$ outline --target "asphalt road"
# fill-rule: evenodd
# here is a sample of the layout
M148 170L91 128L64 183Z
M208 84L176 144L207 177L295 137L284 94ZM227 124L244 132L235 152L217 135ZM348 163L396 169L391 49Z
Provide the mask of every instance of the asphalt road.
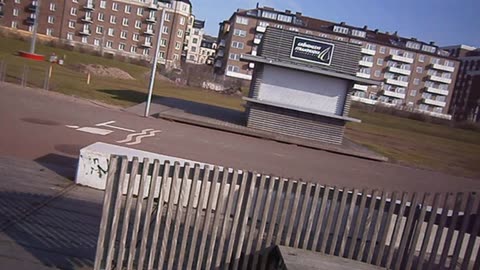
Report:
M372 161L255 138L152 118L145 118L122 110L118 108L95 104L85 100L37 89L24 89L14 85L2 83L0 87L0 155L32 160L51 165L63 173L73 176L79 151L83 147L98 141L214 164L242 169L254 170L258 172L322 183L332 185L362 188L409 191L463 191L480 190L480 179L471 179L391 164ZM128 135L134 132L95 126L97 124L114 121L112 125L139 133L146 129L161 130L152 137L144 137L139 144L131 145L116 142L126 140ZM79 131L83 127L107 129L114 131L106 136ZM128 142L134 142L135 137Z

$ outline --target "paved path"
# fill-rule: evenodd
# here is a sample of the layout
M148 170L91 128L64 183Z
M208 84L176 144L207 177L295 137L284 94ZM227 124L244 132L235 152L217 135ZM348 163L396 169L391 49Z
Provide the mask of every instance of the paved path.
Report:
M79 149L94 142L100 141L178 157L231 167L245 169L287 177L299 178L325 184L363 188L364 187L392 190L421 191L454 191L480 189L480 181L429 171L410 168L387 163L380 163L276 142L152 118L146 118L114 108L96 105L91 102L37 89L25 89L9 84L0 84L0 155L34 160L64 175L73 176ZM101 135L79 131L83 128L110 130L108 135ZM114 121L113 126L131 130L127 131L97 125ZM140 144L128 145L141 136ZM127 141L128 135L137 134ZM151 136L152 131L162 131Z

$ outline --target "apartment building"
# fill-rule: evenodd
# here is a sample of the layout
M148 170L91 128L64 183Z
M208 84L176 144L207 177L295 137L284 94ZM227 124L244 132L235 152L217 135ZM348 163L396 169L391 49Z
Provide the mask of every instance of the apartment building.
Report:
M381 103L388 106L394 106L413 111L417 111L438 117L451 119L448 110L456 76L458 70L459 62L432 42L426 43L413 38L402 37L395 33L382 32L377 29L373 30L366 26L362 27L350 26L343 22L339 23L330 22L305 16L301 13L288 10L279 11L269 7L258 7L254 9L244 10L240 9L233 13L229 20L220 23L218 38L218 47L214 66L217 73L227 76L250 80L254 64L240 61L240 55L245 54L256 55L264 33L267 27L275 27L314 36L356 44L362 46L362 55L357 76L381 81L382 85L378 87L355 84L352 99L361 102L372 104Z
M85 46L108 54L119 54L134 58L143 58L149 60L153 58L156 39L161 20L165 21L161 32L162 36L160 54L160 62L174 67L179 65L181 57L188 19L191 15L192 6L189 0L180 0L163 3L156 0L56 0L12 0L4 3L3 10L4 15L0 20L1 27L25 33L32 32L35 21L38 21L37 33L42 37L62 40L73 46ZM165 18L160 18L163 9L167 10ZM35 13L39 8L38 19Z
M450 107L449 108L449 113L452 114L455 119L461 121L465 120L480 123L480 48L462 45L443 47L443 49L449 52L451 56L456 58L461 62L457 77Z
M190 63L198 64L202 63L200 61L200 54L201 50L200 49L201 41L203 38L204 33L205 21L203 21L195 19L193 22L191 29L189 33L187 47L187 57L186 61Z
M208 35L204 35L201 44L201 49L199 62L203 64L212 65L213 65L213 63L217 46L216 42L217 38Z

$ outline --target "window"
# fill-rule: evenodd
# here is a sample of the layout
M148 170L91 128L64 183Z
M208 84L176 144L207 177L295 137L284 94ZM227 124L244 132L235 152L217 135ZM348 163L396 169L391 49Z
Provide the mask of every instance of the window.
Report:
M99 46L100 44L100 40L98 39L94 39L93 45L94 43L95 46Z
M18 22L16 21L12 21L11 26L11 28L17 29L18 27Z
M15 0L16 5L17 4L20 4L20 0Z
M429 107L428 105L424 104L420 104L419 107L420 110L424 111L428 111Z
M113 36L114 34L114 29L113 28L109 28L108 31L108 33L106 33L110 36Z
M406 47L409 48L417 50L420 50L421 46L419 43L414 42L410 41L409 41L406 43Z
M111 41L107 41L105 47L108 48L112 48L113 46L113 42Z
M174 54L173 59L174 60L178 61L179 59L179 55L178 54Z
M167 46L167 40L165 39L161 39L160 44L160 46L165 47Z
M112 15L110 17L110 23L112 24L116 24L116 16Z
M72 0L72 2L77 3L78 3L78 0Z
M236 66L228 65L227 68L228 71L235 72L239 72L240 70L240 68Z
M382 66L384 63L384 59L383 58L379 58L378 60L377 58L377 65L378 65Z
M421 50L424 51L432 53L435 53L436 51L436 47L427 45L422 45L422 46Z
M114 11L118 11L118 7L119 7L118 3L114 3L116 2L112 3L112 10Z
M126 46L124 43L120 43L118 49L124 51Z
M385 54L386 52L386 47L380 47L380 53Z
M439 64L440 63L440 59L436 58L431 58L431 59L430 63L433 64Z
M53 16L48 16L48 20L47 18L48 23L53 24L55 23L55 17Z
M277 18L279 21L288 22L286 23L291 23L292 21L292 16L291 16L280 14L279 13Z
M198 42L198 38L193 38L192 41L193 44L197 44Z
M144 49L142 53L144 55L148 55L150 51L148 48L146 49Z
M81 39L81 42L84 43L88 43L88 38L85 36L84 35Z
M366 43L366 49L367 49L371 50L376 51L376 46L377 45L368 43L367 45Z
M348 34L349 30L348 28L340 26L334 26L333 30L334 32L344 34Z
M245 37L247 33L246 31L239 29L235 29L234 31L234 35L236 36Z
M237 16L236 19L236 23L246 25L248 25L248 18L243 17L239 16Z
M244 43L235 41L234 42L233 40L232 45L233 48L242 49L244 48Z
M359 72L365 74L371 74L371 69L369 68L361 68Z
M196 52L197 48L198 47L191 47L191 52Z
M353 29L351 33L354 36L364 38L366 37L366 33L365 31L361 31L359 30Z
M138 9L137 7L137 12L135 13L139 16L143 16L144 10L144 9L139 7Z
M165 21L171 21L171 13L166 13L165 16Z
M137 47L135 46L131 46L130 51L130 53L137 53Z
M145 40L145 44L151 44L152 40L152 38L150 37L146 37Z
M70 13L72 16L76 16L77 14L77 8L73 7L72 7L70 11Z
M177 37L182 38L183 36L183 30L179 29L177 32Z
M162 31L162 33L167 34L169 33L169 30L167 26L163 26Z
M185 18L186 17L180 17L180 25L185 25L185 20L186 22Z
M423 71L423 67L419 66L417 67L416 68L416 72L418 73L422 73Z
M53 32L53 29L49 28L47 28L46 31L46 35L48 36L52 36Z
M131 12L131 6L129 5L125 5L124 11L125 13L130 14Z
M411 90L409 94L409 95L413 97L416 96L417 92L417 90Z
M76 25L75 21L71 20L69 20L68 25L69 28L75 28L75 23Z
M99 21L104 21L105 16L104 13L98 13L98 16L97 17Z
M56 3L50 3L50 5L49 10L52 11L56 11Z
M381 75L381 71L380 70L376 70L374 74L375 77L380 77Z
M100 8L105 9L106 7L106 1L102 0L101 2L100 0Z
M416 85L419 85L420 81L420 79L416 78L415 78L413 82L415 86Z
M418 61L421 62L425 62L425 55L419 55L419 57Z
M103 34L103 26L97 26L96 29L96 33L99 34Z
M269 23L264 21L260 21L262 22L259 22L259 26L265 27L269 26Z
M194 35L199 35L200 33L199 29L194 29Z
M132 37L133 40L135 41L139 41L139 34L138 33L134 33Z
M127 39L127 31L121 31L120 38L123 39Z
M229 55L229 59L239 61L240 59L240 54L230 53Z
M165 59L165 52L159 52L159 58L161 59Z
M180 50L181 48L181 43L177 42L175 44L175 48L176 50Z
M135 27L136 29L140 29L142 25L141 21L140 20L136 20L135 23Z
M73 33L69 32L68 32L66 37L68 41L69 40L73 40Z
M128 26L129 25L129 21L128 18L123 18L122 21L122 25L124 26Z

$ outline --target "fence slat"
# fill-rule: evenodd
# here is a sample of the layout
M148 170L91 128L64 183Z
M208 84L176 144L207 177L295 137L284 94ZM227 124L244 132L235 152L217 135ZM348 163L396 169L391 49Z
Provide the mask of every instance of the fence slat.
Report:
M299 225L296 231L297 231L296 236L294 240L294 248L298 248L300 240L301 235L303 230L304 221L309 200L310 200L311 190L313 184L309 183L307 183L304 199L301 210L299 221Z
M388 253L385 266L388 270L391 266L395 249L396 240L401 229L400 227L401 225L401 221L404 216L405 209L406 207L406 203L409 198L409 197L405 191L402 196L400 208L395 222L393 234L390 241L390 245L388 251Z
M326 223L327 221L326 226L322 239L320 247L320 251L321 253L325 253L326 246L329 239L330 233L331 228L335 211L337 205L337 201L339 192L339 188L335 186L333 196L331 202L329 206L327 218Z
M221 266L221 262L223 257L224 247L226 235L227 230L229 221L230 221L230 217L232 209L233 202L235 195L235 190L237 185L238 177L238 171L234 170L231 183L228 190L228 194L227 205L226 205L224 217L220 233L219 245L218 250L216 255L215 268L217 269Z
M355 260L362 261L363 258L369 231L371 226L372 221L375 207L377 200L377 190L374 190L372 194L369 207L367 211L367 215L366 219L364 223L364 229L361 238L360 246L359 251Z
M438 208L440 200L440 195L439 193L435 193L433 200L432 207L425 232L425 236L422 243L421 249L419 254L418 259L417 269L419 270L423 269L425 261L426 252L431 238L432 229L436 219L437 215Z
M438 224L432 250L430 256L429 255L428 269L434 269L435 262L440 244L441 239L443 234L443 230L445 226L447 220L448 214L448 205L450 196L454 194L448 192L445 196L445 198L439 223Z
M188 184L188 180L190 171L190 167L189 163L184 163L184 172L181 180L179 194L179 198L178 203L176 209L175 217L173 221L173 233L172 240L168 243L170 243L170 252L169 259L167 265L167 269L172 269L176 256L176 250L178 238L179 231L182 223L182 217L183 203L186 191ZM172 179L172 185L176 185L177 179ZM172 205L173 205L176 199L176 194L174 198ZM172 198L170 197L168 202L172 201ZM177 171L175 170L174 175L177 175ZM177 162L175 169L177 169L178 164ZM164 239L168 240L168 237L164 237ZM174 210L169 209L170 212ZM166 220L170 223L169 219Z
M314 236L312 246L312 251L317 251L317 247L320 236L320 235L324 220L324 215L326 210L326 206L328 199L330 191L330 187L326 186L325 186L323 190L323 195L320 208L319 214L316 220L316 224L317 224L314 231Z
M475 244L476 241L477 243L477 237L480 232L480 200L478 200L477 203L477 208L476 212L475 219L470 235L469 239L465 253L464 260L462 265L462 269L468 269L470 262L475 258L471 258ZM480 263L480 254L477 254L477 262ZM479 268L477 264L477 269ZM471 268L474 269L476 268Z
M470 221L470 216L472 212L472 209L475 197L472 193L469 193L468 196L466 204L461 227L460 230L457 235L457 240L455 244L454 251L451 261L450 265L450 269L454 269L459 258L460 253L464 238L466 231Z
M334 231L332 239L332 244L331 242L330 249L326 252L329 254L334 255L335 253L336 248L338 240L340 229L342 225L343 219L347 198L349 193L348 189L344 187L343 189L340 206L337 217L335 223Z
M189 237L190 226L191 220L194 213L194 201L196 194L198 183L200 171L200 164L195 164L193 177L192 179L187 207L187 209L184 226L182 236L180 248L180 253L179 255L177 269L183 269L184 262L185 258L186 246L189 240L188 235Z
M285 197L281 213L280 221L276 239L275 244L279 245L282 244L282 237L285 225L288 209L290 204L291 194L293 187L294 181L292 180L286 180L288 181L287 185L287 189L285 195Z
M383 219L383 215L385 211L385 208L387 193L383 190L380 196L380 203L378 209L377 215L375 220L373 221L374 225L373 233L370 246L368 250L367 258L366 262L371 265L376 245L377 247L377 241L380 228Z
M354 224L361 224L361 222L363 218L363 212L364 212L367 199L368 195L367 196L368 191L369 190L365 189L362 191L362 195L361 200L357 214L356 220ZM354 226L354 230L352 236L352 241L349 249L348 258L351 259L353 258L355 249L356 249L356 245L358 240L358 235L360 227L361 226Z
M198 200L193 230L192 238L192 242L190 245L187 263L187 267L184 269L192 269L193 260L194 260L198 236L198 231L200 224L200 220L203 209L203 204L209 179L210 172L210 168L207 164L204 167L204 173L202 179L201 185L201 189Z
M403 230L401 237L400 245L395 265L395 269L400 269L404 260L404 255L406 251L407 248L408 250L408 245L407 245L410 239L411 229L415 217L416 211L417 213L418 193L414 192L410 206L410 210L407 217L406 224Z
M315 184L315 189L313 197L311 209L308 218L307 226L303 243L300 248L306 249L308 248L308 244L310 237L314 219L317 207L321 188L320 184Z
M391 196L390 201L389 208L387 213L386 220L383 231L379 243L379 249L377 257L375 261L375 265L379 266L382 262L386 246L386 242L389 230L393 216L396 206L397 192L393 192Z
M99 237L98 235L96 254L94 266L94 270L99 270L102 268L102 264L104 256L104 250L105 244L109 244L106 239L107 237L107 229L110 225L110 210L111 199L113 195L114 190L113 189L116 178L115 176L120 157L116 156L111 156L110 160L108 173L106 183L106 188L104 194L103 202L102 215L99 231Z
M278 212L281 201L281 200L283 193L283 188L284 186L285 180L281 178L277 178L278 182L278 186L274 203L272 218L269 225L267 237L265 244L265 245L268 249L272 244L272 240L275 229L276 223L278 219Z
M348 238L351 228L354 212L359 191L358 189L354 189L352 193L352 197L349 206L347 219L345 223L345 227L339 252L339 256L347 257L348 255L348 248L347 246Z
M122 230L121 231L121 236L119 246L119 252L118 252L116 268L122 270L125 257L127 235L130 222L131 207L132 207L134 197L133 196L136 178L138 170L139 161L138 157L134 157L132 161L132 167L129 179L126 198L124 213Z
M446 238L444 244L443 251L441 255L440 261L440 265L441 267L445 266L446 261L449 252L453 237L458 218L458 214L462 206L464 197L464 193L458 193L455 200L455 204L452 217L450 221L450 225L448 229Z
M206 259L206 265L205 269L210 269L213 258L213 253L215 248L216 242L217 233L221 214L223 210L224 201L225 201L223 197L227 183L229 174L228 169L224 167L223 172L223 176L220 183L220 189L218 194L217 194L215 211L214 218L211 231L210 244L208 248ZM227 219L226 215L223 219Z
M254 191L257 180L257 172L252 172L254 173L250 173L251 177L250 186L247 199L243 217L240 228L240 234L239 232L238 242L236 246L235 254L233 260L233 265L232 269L234 270L238 269L238 266L241 255L242 250L245 239L246 230L247 226L248 218L250 211L254 194Z
M296 189L295 194L293 200L293 205L291 213L289 219L285 243L286 246L291 246L290 241L292 237L293 232L293 228L297 219L296 218L297 216L298 206L301 194L304 184L303 182L297 181ZM284 210L287 211L287 209Z
M416 248L421 230L424 222L427 208L427 202L430 197L430 193L425 193L421 204L421 208L420 215L414 220L416 221L414 225L413 225L415 229L412 241L410 245L410 250L407 254L407 260L406 264L405 269L411 269L415 255L416 251ZM420 260L417 264L421 264ZM427 236L426 234L425 237Z
M233 220L233 224L230 231L229 240L227 248L227 252L225 258L225 263L224 268L227 268L231 262L234 246L235 242L235 238L237 234L237 229L240 222L240 216L244 198L244 194L245 192L249 174L248 172L244 171L242 175L242 177L240 185L240 191L239 189L236 205L236 209L239 211L235 211L234 217ZM248 197L247 200L249 199Z
M134 221L131 244L129 251L127 265L127 269L133 269L134 261L136 257L137 248L138 234L140 229L140 225L142 213L143 205L143 199L145 195L145 189L146 189L149 166L149 158L144 158L142 162L143 167L141 176L140 181L138 194L136 203Z
M215 199L215 195L216 185L218 181L219 175L219 168L215 165L213 177L210 186L209 197L207 203L207 207L205 210L205 215L204 222L202 228L202 235L200 241L199 254L196 263L196 270L200 270L202 267L204 257L205 247L209 230L209 226L212 213L213 203Z

